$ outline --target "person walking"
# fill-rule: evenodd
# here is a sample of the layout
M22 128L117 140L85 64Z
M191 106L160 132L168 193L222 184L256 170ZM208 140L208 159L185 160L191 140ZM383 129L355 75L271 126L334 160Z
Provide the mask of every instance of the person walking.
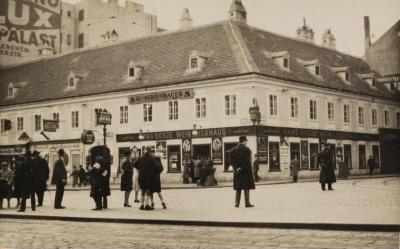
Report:
M254 178L255 182L258 182L260 178L258 174L259 170L259 161L257 153L255 156L255 159L253 163Z
M375 158L371 155L370 154L369 160L368 158L367 164L369 171L369 175L372 176L373 174L373 172L377 165L376 162Z
M298 173L300 169L300 165L296 154L295 156L294 154L293 158L290 163L290 176L294 177L293 178L293 182L297 182L298 178Z
M36 201L34 187L35 182L33 181L35 180L33 174L33 162L32 155L30 150L27 150L25 154L25 158L21 166L20 176L21 203L20 208L17 212L25 212L26 208L26 199L31 199L31 207L32 211L36 211Z
M100 166L101 164L103 178L102 195L102 207L103 209L107 209L108 207L108 196L112 195L111 194L110 187L111 167L110 157L102 157L100 161Z
M38 205L36 206L43 206L44 193L47 189L47 182L49 178L49 168L47 160L41 157L40 156L40 152L34 150L33 155L33 164L34 162L33 173L34 177L36 178L34 182L35 183L34 190L37 196L38 200Z
M83 186L82 185L82 183L85 187L86 183L86 174L85 169L81 166L83 165L80 165L79 174L78 173L79 177L79 187Z
M12 183L13 173L11 169L9 167L7 162L2 162L0 166L0 209L3 209L3 199L7 199L7 208L10 208L10 201L12 193Z
M124 200L124 207L132 207L129 203L129 197L131 192L133 188L133 166L130 155L131 153L132 152L128 151L126 153L127 158L123 163L121 167L122 170L121 181L120 187L121 191L125 191Z
M241 191L244 190L245 202L245 208L254 207L250 202L250 190L255 188L255 184L254 180L252 167L251 162L251 150L247 146L247 141L248 141L246 136L239 136L239 144L232 149L230 153L230 160L232 164L234 171L233 183L233 187L236 192L235 201L235 207L239 207L240 203L241 195Z
M321 189L324 191L326 190L325 185L328 184L328 190L334 190L332 187L332 183L336 182L336 178L332 161L332 154L330 150L330 148L328 144L323 144L322 142L321 147L322 145L322 150L319 154L318 157L318 161L320 169L320 176L319 181L321 185Z
M70 177L72 177L73 182L72 186L73 188L78 185L79 171L76 166L73 166L73 169L71 175L70 173Z
M54 204L54 208L57 209L63 209L65 208L62 204L65 186L67 183L67 173L64 162L64 158L65 152L63 149L59 149L58 152L58 158L55 162L54 164L54 168L51 182L56 185L56 191Z
M151 154L154 158L157 163L158 163L156 171L156 175L154 181L153 187L151 191L150 199L151 203L151 207L154 208L154 193L158 193L157 194L162 204L163 208L164 209L168 208L167 207L161 192L161 181L160 176L163 170L164 170L160 157L156 156L155 157L153 151Z
M91 210L97 211L101 211L103 207L102 202L103 194L104 188L103 190L104 184L104 168L102 168L100 162L103 158L100 156L96 156L94 165L90 168L91 180L91 186L90 195L94 200L96 207Z

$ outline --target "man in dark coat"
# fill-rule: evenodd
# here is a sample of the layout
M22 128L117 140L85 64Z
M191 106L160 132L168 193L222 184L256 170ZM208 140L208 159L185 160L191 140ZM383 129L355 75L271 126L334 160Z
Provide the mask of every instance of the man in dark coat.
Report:
M111 195L110 186L111 166L110 158L108 157L103 157L100 161L100 166L101 164L103 178L102 197L102 207L103 209L107 209L108 207L108 201L107 197Z
M94 165L90 168L91 180L92 181L90 195L94 200L97 208L91 209L97 211L102 210L103 206L102 203L102 199L104 195L104 184L105 180L104 179L106 174L105 173L105 168L101 166L101 162L102 158L101 156L96 156Z
M322 190L324 191L326 190L325 185L327 182L328 186L328 190L334 190L332 187L332 183L336 182L336 178L334 170L332 157L332 153L328 144L321 144L323 150L319 153L318 157L318 161L320 169L320 176L319 181L321 185Z
M129 203L129 198L130 194L133 189L133 165L131 159L131 154L128 150L125 154L127 157L122 164L121 169L122 169L121 182L120 187L121 191L125 191L124 207L132 207Z
M369 169L369 173L371 177L373 174L373 172L377 165L376 166L376 161L375 159L371 154L367 162L367 165Z
M20 208L17 212L25 212L26 206L26 200L27 198L31 198L31 205L32 211L35 211L36 207L35 193L34 191L33 164L32 154L31 154L30 150L27 150L25 155L25 159L21 165L20 174L18 177L19 179L21 199L21 204Z
M43 204L44 193L47 189L47 184L46 186L47 181L49 178L49 168L47 160L39 156L40 152L34 150L33 155L33 163L34 161L33 168L33 174L35 178L34 183L34 190L37 196L38 200L38 206L42 206Z
M250 189L255 189L255 186L251 161L251 152L247 145L247 136L239 136L239 144L232 149L230 153L230 160L232 164L234 170L233 187L235 191L236 189L235 207L239 207L241 196L241 190L244 190L245 200L245 207L254 207L250 202Z
M58 152L58 154L59 158L55 161L52 179L52 184L56 184L56 190L54 208L57 209L63 209L66 207L62 206L62 202L64 191L65 186L67 182L67 173L65 167L64 160L63 158L66 152L62 149L61 148Z

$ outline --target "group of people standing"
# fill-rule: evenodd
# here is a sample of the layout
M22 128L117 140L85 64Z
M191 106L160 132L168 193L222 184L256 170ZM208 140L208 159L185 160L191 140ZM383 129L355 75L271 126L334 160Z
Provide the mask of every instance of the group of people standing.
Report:
M10 202L12 198L17 198L17 207L19 207L19 212L24 212L26 209L26 203L27 199L31 199L31 207L32 211L35 211L37 206L42 206L43 204L44 194L47 189L46 183L49 178L49 168L47 160L41 157L38 151L31 152L27 150L24 157L17 157L10 166L7 162L1 162L0 177L0 209L3 209L3 203L5 198L7 201L7 207L10 208ZM36 196L38 202L36 206Z
M213 175L214 170L214 164L211 158L210 157L202 156L194 156L193 159L185 160L183 164L183 169L182 173L183 183L185 184L192 183L196 183L201 186L204 186L208 176ZM214 177L212 184L214 185L218 185Z

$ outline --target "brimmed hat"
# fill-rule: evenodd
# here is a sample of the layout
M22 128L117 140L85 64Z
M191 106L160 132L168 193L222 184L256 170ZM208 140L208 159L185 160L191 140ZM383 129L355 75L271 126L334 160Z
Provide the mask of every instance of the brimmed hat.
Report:
M246 136L240 136L239 139L240 144L241 143L245 141L249 141L248 140Z
M59 157L60 156L64 156L65 152L63 149L59 149L58 152Z

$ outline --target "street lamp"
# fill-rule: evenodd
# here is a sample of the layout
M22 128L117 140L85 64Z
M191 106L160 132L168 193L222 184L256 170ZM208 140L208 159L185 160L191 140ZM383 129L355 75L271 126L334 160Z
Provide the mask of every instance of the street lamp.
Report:
M196 128L196 124L193 125L192 136L197 136L198 134L198 130Z
M105 109L101 111L98 116L98 124L103 125L103 130L104 144L106 147L106 125L111 125L111 121L112 117L111 113L110 113Z

